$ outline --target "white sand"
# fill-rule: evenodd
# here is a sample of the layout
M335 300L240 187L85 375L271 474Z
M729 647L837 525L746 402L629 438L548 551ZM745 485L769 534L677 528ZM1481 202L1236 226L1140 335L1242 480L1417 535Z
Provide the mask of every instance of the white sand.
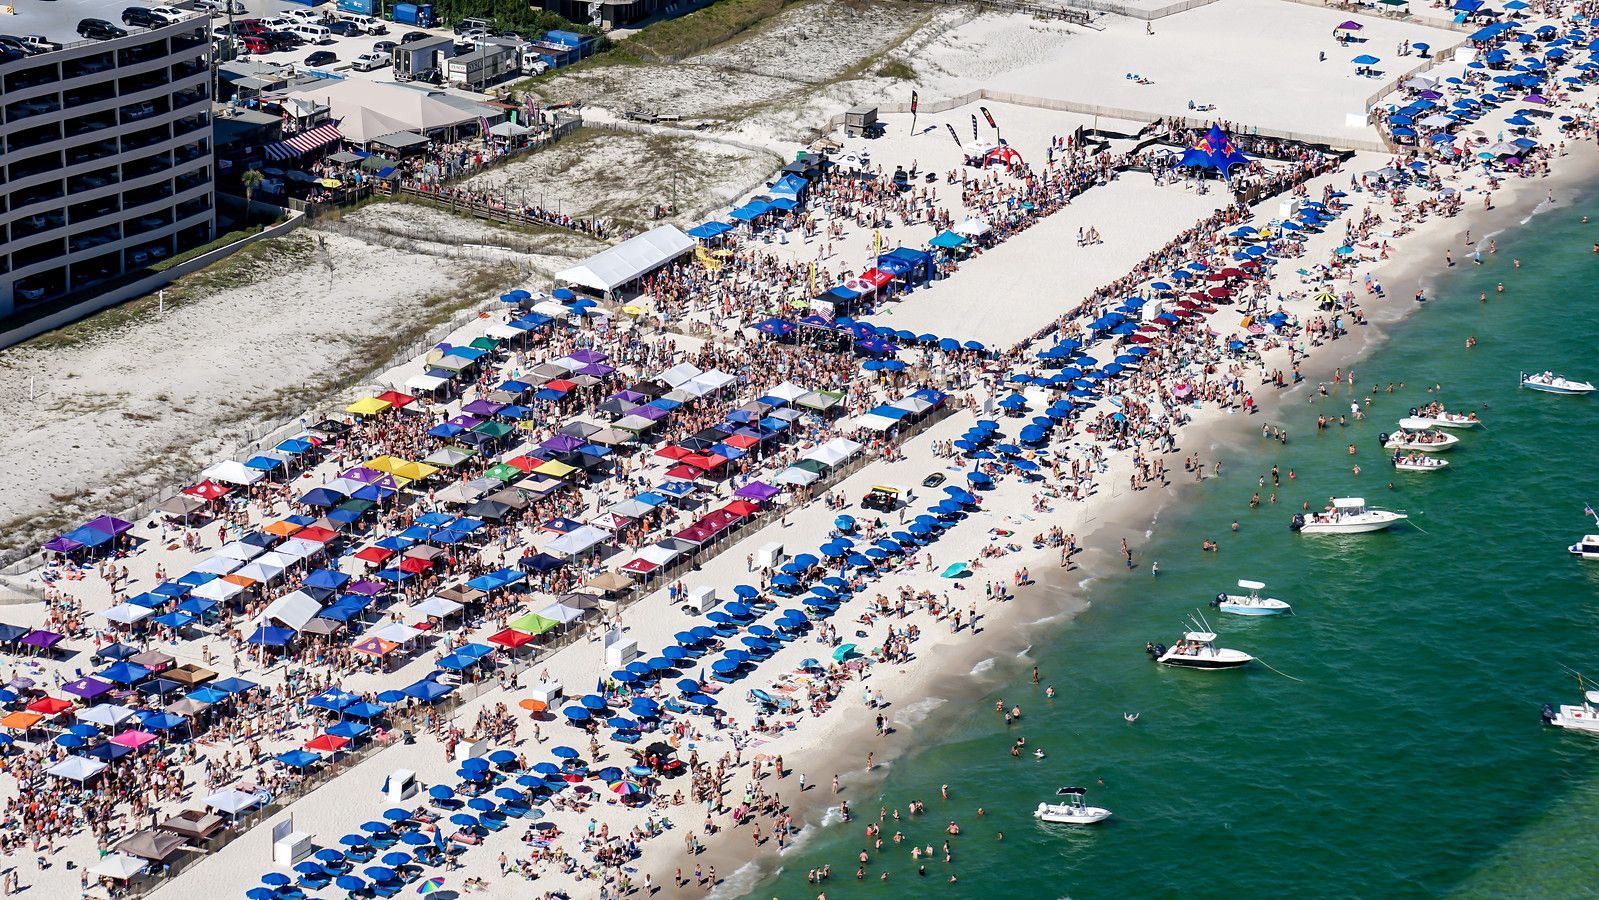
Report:
M60 332L0 353L0 401L30 427L6 429L0 436L0 450L11 462L0 475L0 522L9 522L0 543L12 546L41 538L34 515L47 514L50 522L87 518L141 500L157 487L194 474L220 452L232 450L252 425L292 415L318 396L317 386L354 376L373 363L362 351L391 331L394 318L414 316L423 299L450 291L469 267L418 253L385 249L332 234L302 231L284 238L247 285L204 292L183 281L166 291L171 307L109 327L139 307L127 307L71 328L66 334L85 334L86 341L63 347Z
M1154 22L1154 35L1145 34L1144 21L1112 16L1101 18L1102 32L1032 22L1017 16L985 16L918 55L924 96L957 96L978 86L1040 97L1061 98L1165 115L1187 115L1338 138L1372 138L1372 128L1346 125L1345 114L1365 115L1365 100L1385 79L1356 76L1352 58L1369 53L1383 61L1377 66L1387 79L1424 63L1418 56L1397 57L1399 41L1426 42L1437 52L1461 42L1463 34L1434 27L1273 0L1222 0ZM1350 18L1363 24L1363 42L1341 47L1333 39L1333 27ZM1203 114L1188 110L1188 101L1216 106ZM1126 78L1131 73L1154 81L1147 85Z

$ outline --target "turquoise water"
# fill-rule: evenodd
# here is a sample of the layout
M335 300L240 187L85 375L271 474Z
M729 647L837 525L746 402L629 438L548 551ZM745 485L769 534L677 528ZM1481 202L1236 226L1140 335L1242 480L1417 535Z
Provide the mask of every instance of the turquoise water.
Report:
M821 829L751 896L815 897L806 869L831 863L827 897L900 897L922 888L946 897L1311 896L1591 896L1599 850L1599 739L1541 726L1539 704L1575 701L1578 687L1563 665L1599 678L1599 563L1580 563L1564 547L1590 529L1583 502L1599 502L1599 466L1593 464L1599 397L1557 397L1517 389L1517 371L1550 368L1584 380L1599 378L1599 320L1592 283L1599 226L1579 223L1582 212L1599 219L1599 202L1590 199L1540 215L1500 243L1483 268L1457 267L1434 286L1432 307L1389 330L1390 339L1356 367L1362 399L1376 380L1406 387L1375 395L1366 421L1316 434L1315 416L1349 411L1349 387L1310 403L1303 388L1276 418L1291 430L1286 447L1252 437L1218 450L1225 472L1161 518L1140 560L1159 560L1158 579L1144 569L1091 584L1092 608L1071 623L1038 635L1031 659L1011 661L1005 683L914 735L922 749L896 761L878 794L850 797L857 813L924 799L928 815L899 825L908 840L875 856L866 882L853 877L865 819ZM1376 436L1428 399L1435 383L1452 411L1479 410L1489 427L1462 435L1446 472L1408 475L1391 471ZM1247 672L1195 673L1158 668L1141 652L1146 641L1172 642L1187 615L1201 607L1223 639L1293 678L1256 666ZM1409 511L1418 527L1361 537L1304 537L1285 527L1304 499L1317 508L1329 495L1365 496L1372 504ZM1217 614L1204 603L1240 578L1258 579L1297 610L1292 618L1248 619ZM1095 828L1041 825L1030 811L1065 783L1087 786L1090 802L1114 810L1113 820ZM948 820L960 820L953 864L938 857L919 879L908 848L941 841ZM1048 751L1046 760L1012 759L1006 750L1017 735ZM992 709L997 697L1024 707L1024 725L1006 727ZM1051 702L1029 678L1033 662L1059 693ZM1273 462L1284 479L1275 508L1265 502ZM1247 508L1259 474L1268 476L1260 510ZM1348 443L1357 443L1361 476L1352 475ZM1217 555L1199 552L1205 536L1222 542ZM952 785L951 801L939 801L940 784Z

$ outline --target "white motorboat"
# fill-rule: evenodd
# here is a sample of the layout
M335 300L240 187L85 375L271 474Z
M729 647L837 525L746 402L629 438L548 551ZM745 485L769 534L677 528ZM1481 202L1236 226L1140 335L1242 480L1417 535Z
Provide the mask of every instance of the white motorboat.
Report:
M1599 560L1599 535L1585 535L1580 542L1572 545L1568 548L1570 553L1582 559L1589 560Z
M1473 413L1464 414L1449 412L1438 403L1424 408L1412 408L1410 416L1400 420L1400 427L1409 430L1421 430L1432 428L1474 429L1483 426L1482 421Z
M1320 513L1294 514L1290 524L1291 529L1304 534L1350 534L1374 532L1388 529L1397 522L1409 519L1407 514L1392 511L1367 508L1363 498L1334 498L1331 508Z
M1206 631L1184 632L1183 638L1169 648L1154 643L1146 645L1146 652L1158 663L1169 666L1202 670L1217 670L1238 668L1252 661L1253 657L1240 651L1215 646L1216 634Z
M1599 709L1595 709L1599 701L1599 691L1588 690L1583 693L1583 702L1579 705L1564 704L1557 707L1546 703L1542 708L1542 718L1545 724L1580 731L1599 732Z
M1292 609L1289 604L1278 599L1263 597L1258 593L1266 586L1259 581L1239 580L1236 584L1246 592L1242 594L1219 593L1211 604L1222 612L1245 616L1265 616L1291 613Z
M1551 393L1572 395L1592 393L1596 387L1591 383L1572 380L1545 370L1545 372L1536 374L1520 373L1520 385L1525 388Z
M1391 460L1395 469L1399 471L1414 472L1436 472L1449 466L1449 461L1442 458L1414 452L1407 454L1396 450Z
M1438 430L1434 430L1414 431L1403 430L1390 434L1380 434L1380 439L1386 449L1425 452L1445 452L1461 441L1457 436Z
M1057 795L1067 798L1063 801L1056 803L1040 803L1035 811L1035 817L1043 822L1061 824L1088 825L1098 823L1108 818L1113 814L1105 808L1086 806L1084 799L1086 789L1078 787L1064 787L1057 790Z

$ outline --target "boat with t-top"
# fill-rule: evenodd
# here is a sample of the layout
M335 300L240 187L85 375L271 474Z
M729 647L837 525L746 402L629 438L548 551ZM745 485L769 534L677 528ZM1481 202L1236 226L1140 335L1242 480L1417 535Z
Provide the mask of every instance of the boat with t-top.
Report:
M1525 388L1551 393L1572 395L1592 393L1596 387L1588 382L1575 381L1549 371L1534 374L1520 373L1520 385Z
M1259 593L1265 586L1262 582L1249 580L1239 580L1236 584L1246 592L1242 594L1219 593L1210 604L1222 612L1245 616L1267 616L1291 613L1292 609L1289 604L1279 599L1264 597Z
M1599 702L1599 690L1584 690L1582 704L1564 704L1557 706L1550 704L1544 704L1541 711L1541 716L1545 724L1580 731L1599 732L1599 709L1595 709Z
M1154 643L1146 643L1146 653L1155 661L1165 666L1202 670L1218 670L1238 668L1253 661L1253 657L1241 651L1215 646L1217 635L1209 630L1208 624L1196 615L1191 621L1194 629L1184 633L1182 638L1169 647Z
M1367 507L1364 498L1334 498L1328 508L1319 513L1305 513L1293 515L1290 528L1303 534L1355 534L1386 530L1396 523L1408 519L1408 515L1404 513Z
M1087 806L1084 799L1087 790L1080 787L1061 787L1056 794L1066 799L1056 803L1040 803L1035 810L1035 818L1048 823L1082 825L1095 824L1109 818L1112 814L1108 809Z

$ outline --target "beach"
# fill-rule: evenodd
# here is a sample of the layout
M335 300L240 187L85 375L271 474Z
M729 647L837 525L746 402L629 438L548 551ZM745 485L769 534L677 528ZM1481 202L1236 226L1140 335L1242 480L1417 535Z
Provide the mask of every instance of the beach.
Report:
M970 705L1035 662L1035 640L1097 615L1103 586L1182 565L1150 556L1168 522L1231 478L1231 460L1342 378L1432 299L1446 249L1453 264L1593 179L1595 161L1581 92L1548 105L1572 116L1560 150L1521 170L1430 159L1413 179L1395 154L1361 150L1341 159L1284 134L1377 145L1377 130L1350 123L1376 82L1314 58L1345 14L1296 4L1226 0L1143 26L1111 15L1089 32L999 15L940 21L923 42L884 18L867 20L874 39L915 49L923 101L984 89L1058 98L1070 66L1087 65L1100 80L1074 86L1119 109L1238 122L1233 134L983 101L928 114L884 113L887 138L834 137L843 178L817 180L803 223L736 230L728 270L688 268L650 277L631 301L564 313L499 339L526 311L494 296L515 287L544 291L549 272L588 247L586 237L519 248L491 230L460 232L450 261L386 244L455 227L431 210L398 227L370 208L301 242L313 265L273 289L295 298L264 323L217 318L240 299L226 294L167 311L140 346L217 323L235 339L139 351L136 363L175 373L131 391L117 335L7 354L19 374L56 364L22 470L49 472L5 494L22 519L76 482L221 482L234 499L198 528L159 514L132 524L120 577L86 558L11 578L15 587L50 597L6 608L8 625L69 631L65 655L19 663L35 688L56 692L113 638L251 682L240 710L220 703L203 751L132 757L130 779L175 772L176 785L93 826L80 814L46 849L75 867L18 865L27 884L58 893L150 816L173 813L228 785L288 796L237 838L184 856L174 876L143 887L163 896L246 893L269 871L271 825L289 816L325 850L383 812L382 784L398 769L463 792L480 777L459 761L509 751L483 778L514 820L463 824L454 864L439 870L453 890L499 895L625 896L652 885L670 895L744 896L781 867L785 897L805 889L785 860L825 861L845 881L856 860L812 855L869 816L898 762L968 725ZM236 549L234 572L257 556L239 539L265 531L276 554L298 539L306 554L229 591L220 625L151 628L128 601ZM854 319L911 336L843 332L788 303L859 282L896 249L913 250L971 220L993 227L935 280L893 286ZM217 424L267 402L284 409L316 394L318 411L246 453L286 452L287 479L235 484L207 464L241 441ZM304 615L277 602L313 570L386 599L312 641L302 629L332 605ZM1222 181L1178 171L1172 152L1222 135L1261 156L1238 181L1269 195L1243 208ZM1227 25L1240 16L1288 23L1276 55L1284 90L1260 92L1225 75L1227 61L1255 48ZM753 201L760 153L729 148L725 166L699 166L684 194L725 207ZM664 424L644 449L622 440L586 462L575 449L642 405L622 396L659 377ZM792 159L795 136L766 108L703 137L757 145ZM321 737L359 701L393 720L296 766L282 758ZM1368 47L1423 40L1439 51L1465 35L1419 23L1362 18ZM510 425L439 471L395 468L496 417ZM0 783L0 798L26 797L69 747L20 733L37 754ZM412 396L452 348L480 348L481 370L433 399ZM534 788L519 779L563 744L581 759L580 790ZM393 318L430 311L463 279L474 287L432 321L453 333L382 342ZM392 363L340 385L338 399L283 377L288 354L299 371L357 371L359 357ZM67 536L108 497L80 491L38 528ZM1030 168L970 166L976 139L1003 136ZM585 730L570 704L582 695L606 716L651 720L648 729ZM633 751L660 738L691 765L674 781ZM839 93L825 76L849 61L824 58L794 127ZM524 504L483 520L490 488L464 493L480 478L502 478ZM362 484L380 488L346 523L318 519ZM85 454L83 413L130 419ZM619 641L673 666L627 670L608 656ZM435 715L428 700L380 698L433 682L454 693ZM474 180L501 193L539 174L507 167ZM556 469L535 454L592 421ZM809 418L792 399L831 390L837 410ZM405 635L367 660L351 652L362 634ZM1095 382L1048 382L1063 363L1045 355L1066 338L1062 359ZM611 198L580 213L638 216L638 199ZM401 836L443 829L421 812L393 820ZM734 434L786 405L794 426ZM312 323L332 321L369 335L318 341ZM685 607L689 593L709 586L718 598L709 618ZM603 574L639 577L641 589L588 591ZM694 502L637 504L676 483ZM750 461L707 459L740 435ZM1210 292L1157 287L1175 268ZM1140 52L1147 85L1111 71ZM566 695L529 711L524 699L555 684ZM102 405L85 411L60 384L87 377L78 390ZM304 771L343 770L300 797ZM996 70L978 65L988 45L1014 54ZM740 65L724 49L683 68ZM860 502L884 485L893 507L871 512ZM425 793L401 808L459 809ZM317 436L315 448L285 451L279 437ZM892 190L895 167L928 176ZM744 42L793 40L781 25ZM604 539L579 547L573 534L604 527ZM1177 83L1215 110L1191 111ZM1075 136L1106 130L1090 154ZM388 557L425 560L403 574ZM170 406L200 411L189 428ZM313 548L295 532L330 532ZM602 403L630 402L607 420Z

